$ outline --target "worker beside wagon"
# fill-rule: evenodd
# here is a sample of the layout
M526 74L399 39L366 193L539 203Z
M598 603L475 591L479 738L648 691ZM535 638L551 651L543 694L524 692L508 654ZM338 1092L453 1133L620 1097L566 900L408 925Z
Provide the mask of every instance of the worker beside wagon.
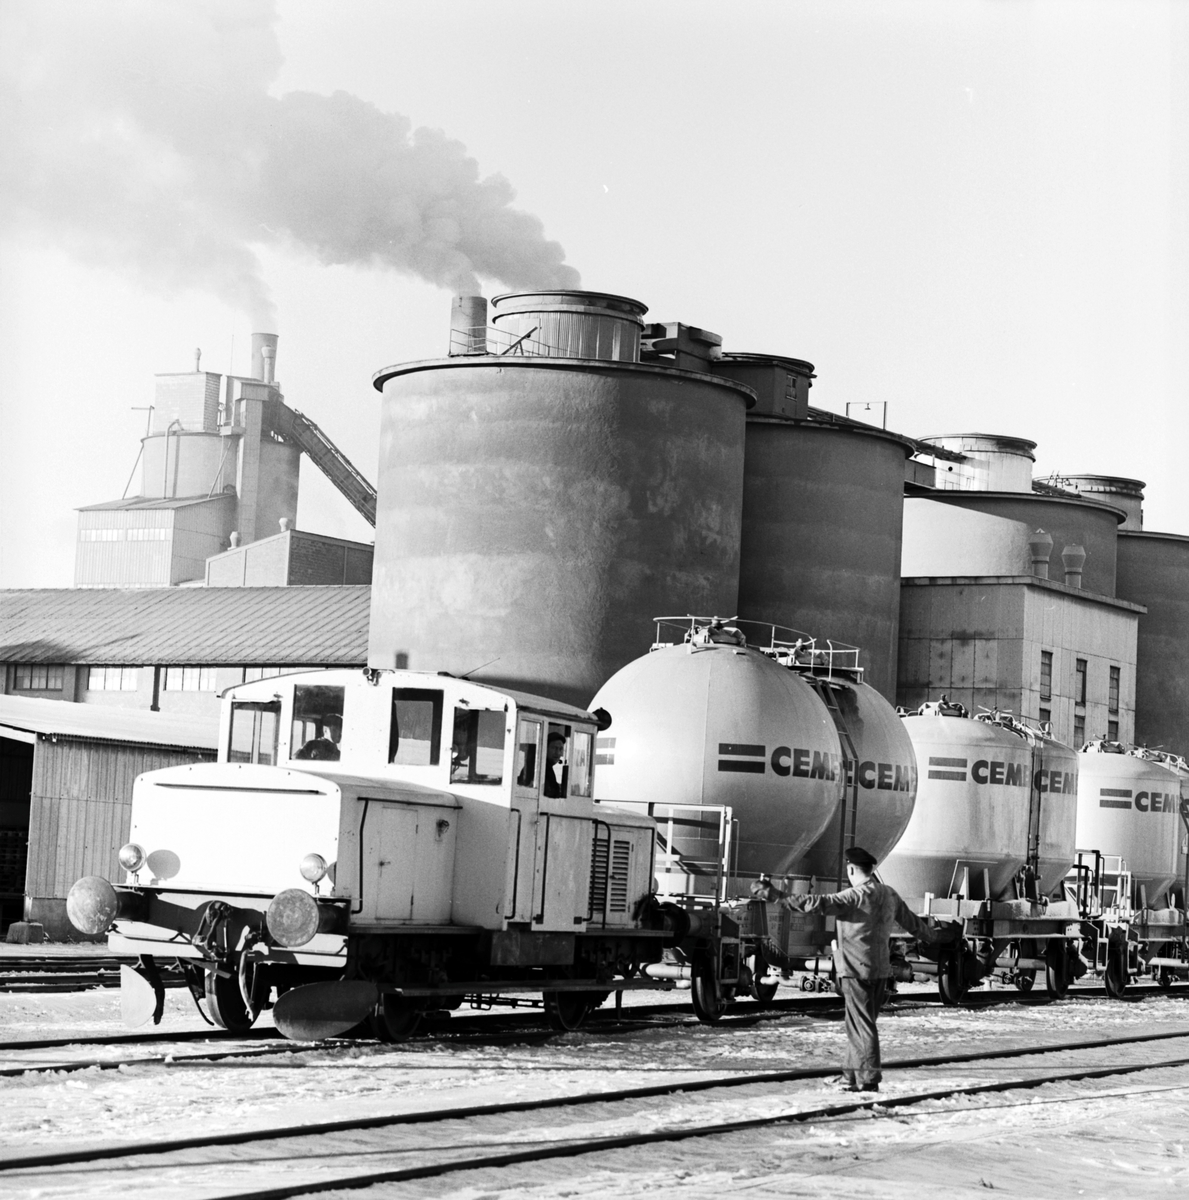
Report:
M890 934L895 926L925 942L950 941L954 934L945 927L934 927L911 912L896 891L875 877L876 859L865 849L855 847L845 850L846 870L851 887L837 893L786 895L765 878L751 886L754 898L776 902L794 912L818 911L836 918L835 966L845 1004L845 1024L848 1046L841 1082L847 1091L877 1091L881 1076L880 1048L876 1021L884 997L890 970Z

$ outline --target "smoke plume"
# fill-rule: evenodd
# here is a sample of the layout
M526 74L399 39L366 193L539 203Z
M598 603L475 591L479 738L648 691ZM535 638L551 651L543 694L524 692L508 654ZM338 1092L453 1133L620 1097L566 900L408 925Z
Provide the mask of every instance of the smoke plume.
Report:
M49 239L83 260L129 272L159 290L201 287L267 323L272 307L254 247L270 243L300 247L325 264L361 264L405 272L455 291L478 291L478 275L518 288L578 286L578 276L536 217L512 207L515 192L499 174L484 178L462 144L344 92L268 94L282 63L272 0L102 0L36 0L5 5L0 23L0 221L6 229Z

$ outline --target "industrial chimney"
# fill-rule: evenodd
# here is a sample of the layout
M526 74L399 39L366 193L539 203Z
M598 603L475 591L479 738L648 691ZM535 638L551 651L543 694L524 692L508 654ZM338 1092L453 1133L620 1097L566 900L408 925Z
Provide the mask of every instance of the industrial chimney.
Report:
M251 376L257 380L272 382L274 378L266 375L266 358L271 360L275 373L275 361L278 335L274 333L254 332L251 336Z

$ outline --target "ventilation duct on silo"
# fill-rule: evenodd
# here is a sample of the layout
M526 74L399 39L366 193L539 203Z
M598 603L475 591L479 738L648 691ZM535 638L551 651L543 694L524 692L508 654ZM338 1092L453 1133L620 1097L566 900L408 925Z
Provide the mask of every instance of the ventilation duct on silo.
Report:
M1086 552L1082 546L1077 544L1072 544L1064 547L1061 555L1064 568L1065 582L1068 586L1080 588L1082 584L1083 567L1086 559Z
M274 369L277 345L279 338L277 334L260 332L254 332L251 336L251 377L262 381L266 381L265 348L269 349Z
M1048 579L1049 575L1049 566L1053 544L1053 537L1042 529L1037 529L1028 542L1031 559L1032 572L1037 578Z

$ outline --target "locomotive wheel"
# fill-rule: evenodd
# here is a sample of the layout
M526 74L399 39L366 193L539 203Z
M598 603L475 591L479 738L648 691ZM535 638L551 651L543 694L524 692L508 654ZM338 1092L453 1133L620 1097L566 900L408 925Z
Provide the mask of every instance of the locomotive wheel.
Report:
M411 1008L398 997L385 995L381 997L374 1010L369 1015L366 1023L373 1035L382 1042L397 1043L410 1039L416 1032L420 1025L423 1014L420 1010Z
M600 1002L598 993L567 991L548 991L543 994L545 1013L551 1027L560 1032L572 1032L580 1028L596 1005L596 1001Z
M957 1006L966 994L967 987L963 967L963 953L960 945L938 959L938 989L941 1000L947 1006Z
M1036 978L1036 971L1031 969L1022 969L1017 972L1015 981L1017 989L1022 993L1028 993L1033 989Z
M1063 999L1069 990L1070 982L1070 971L1065 943L1060 941L1052 941L1046 951L1045 957L1046 961L1045 974L1046 989L1052 999Z
M1107 961L1104 977L1104 984L1109 997L1116 999L1122 998L1129 981L1126 963L1126 951L1123 946L1116 944L1111 944L1108 950Z
M205 998L208 1011L215 1024L231 1032L245 1032L251 1028L256 1018L256 1013L250 1010L245 1003L240 984L238 970L230 969L227 961L219 965L219 971L208 969L205 973Z
M713 960L706 956L701 956L693 962L691 981L691 998L696 1016L701 1023L714 1024L721 1020L726 1007L717 980Z

